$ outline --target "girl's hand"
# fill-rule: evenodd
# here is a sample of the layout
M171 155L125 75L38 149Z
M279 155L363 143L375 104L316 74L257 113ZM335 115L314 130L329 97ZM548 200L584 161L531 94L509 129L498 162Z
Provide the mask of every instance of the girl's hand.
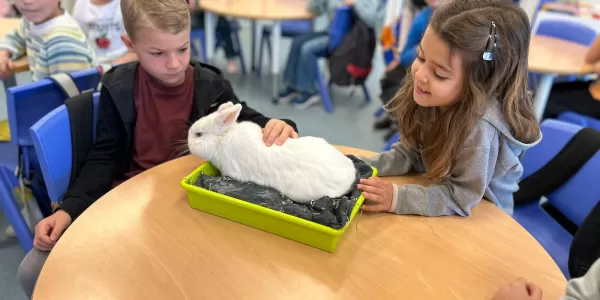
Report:
M391 183L383 181L381 178L374 177L374 178L365 179L361 179L359 184L358 189L362 191L365 198L374 203L370 204L365 203L361 208L365 211L380 212L388 212L391 208L393 200L394 187Z
M542 300L542 290L537 285L528 282L524 279L521 278L507 285L506 285L496 292L494 296L493 300Z
M299 138L293 127L281 120L275 119L271 119L266 125L263 131L263 140L269 148L274 143L279 146L283 145L285 141L289 138Z

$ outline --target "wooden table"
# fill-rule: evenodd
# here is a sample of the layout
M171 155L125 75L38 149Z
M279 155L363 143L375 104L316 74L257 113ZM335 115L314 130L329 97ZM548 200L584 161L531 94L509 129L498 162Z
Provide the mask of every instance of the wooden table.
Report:
M273 85L273 96L276 100L279 92L280 52L281 28L281 21L288 20L296 20L311 19L316 16L306 11L306 0L201 0L199 4L199 8L205 11L205 21L206 45L214 45L216 19L216 15L251 19L253 24L252 29L253 33L252 56L254 59L255 42L257 34L256 20L273 20L273 24L271 36L272 41L271 66ZM214 55L214 47L205 47L207 60L211 61Z
M540 121L544 112L552 86L554 78L558 75L584 75L593 73L593 69L592 65L584 63L584 58L588 49L586 46L560 39L544 36L532 36L530 45L529 56L529 64L528 69L532 72L541 73L541 79L536 89L535 93L534 104L536 115Z
M189 156L162 165L143 173L108 193L80 216L65 233L50 255L37 283L33 299L355 299L488 299L502 285L522 276L540 285L544 290L544 299L556 300L564 291L566 282L558 267L538 243L509 216L489 202L483 201L475 208L470 218L451 217L431 218L385 214L363 214L349 227L337 250L333 254L190 208L184 191L179 185L180 180L204 161L198 158ZM397 177L388 179L399 184L425 182L421 177ZM339 147L346 153L372 155L368 151Z

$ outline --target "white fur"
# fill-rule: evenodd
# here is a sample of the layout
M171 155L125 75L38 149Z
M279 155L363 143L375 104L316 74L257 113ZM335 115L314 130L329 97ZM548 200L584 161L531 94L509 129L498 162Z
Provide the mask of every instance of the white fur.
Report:
M355 179L355 170L353 162L334 147L321 138L311 137L303 137L296 139L289 139L281 146L273 145L267 148L262 139L262 129L256 124L249 122L235 123L242 107L238 104L225 103L220 106L218 111L199 120L191 126L188 136L188 145L191 153L209 160L220 170L222 174L244 182L252 182L274 188L294 200L300 202L306 202L318 199L324 196L339 197L349 191ZM199 138L196 133L203 133Z

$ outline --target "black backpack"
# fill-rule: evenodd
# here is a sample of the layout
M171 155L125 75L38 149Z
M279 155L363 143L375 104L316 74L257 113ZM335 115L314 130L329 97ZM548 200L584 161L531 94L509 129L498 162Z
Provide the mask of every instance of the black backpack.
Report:
M343 39L340 45L330 55L328 60L331 83L342 86L356 85L360 85L364 83L372 69L372 61L374 54L376 43L375 31L360 19L354 10L352 10L352 27Z

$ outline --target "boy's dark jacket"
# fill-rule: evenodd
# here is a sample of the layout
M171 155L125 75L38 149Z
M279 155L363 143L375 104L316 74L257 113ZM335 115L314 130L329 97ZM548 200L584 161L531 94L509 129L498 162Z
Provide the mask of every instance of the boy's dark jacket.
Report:
M91 149L76 179L66 193L59 208L68 213L74 220L86 209L109 190L114 180L122 176L129 168L132 160L133 136L136 119L136 113L134 97L135 80L139 63L133 62L110 69L103 77L100 96L95 144ZM189 120L191 124L201 118L217 110L219 105L226 102L241 103L243 108L239 116L239 121L250 121L264 127L270 119L250 108L236 97L229 82L221 76L221 71L211 66L191 62L194 69L194 102ZM295 123L289 120L282 120L291 125L297 131Z

